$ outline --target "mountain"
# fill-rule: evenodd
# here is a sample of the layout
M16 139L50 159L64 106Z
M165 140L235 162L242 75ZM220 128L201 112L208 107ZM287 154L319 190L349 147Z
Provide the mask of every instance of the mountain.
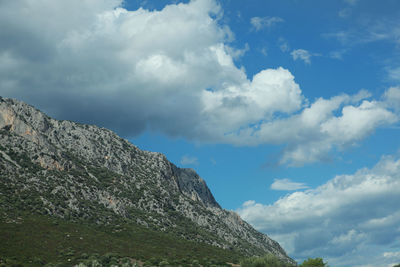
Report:
M234 212L222 209L215 199L204 181L194 170L179 168L167 160L163 154L141 150L126 140L118 136L110 130L91 125L80 124L69 121L61 121L53 119L31 106L13 99L0 98L0 207L5 218L10 211L23 210L67 221L88 223L94 225L108 225L133 224L169 234L179 238L210 245L239 253L243 255L260 255L271 253L289 263L296 264L275 241L257 231Z

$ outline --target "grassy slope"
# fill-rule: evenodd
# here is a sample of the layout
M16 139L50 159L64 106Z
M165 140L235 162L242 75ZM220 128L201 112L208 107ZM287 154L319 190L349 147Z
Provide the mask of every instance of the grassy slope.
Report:
M45 263L54 262L64 262L75 263L83 253L90 254L97 253L101 255L112 252L124 257L146 260L153 258L166 259L171 262L177 259L190 262L195 259L201 260L205 258L212 259L216 262L236 262L241 256L234 252L216 248L208 245L193 242L177 238L171 235L151 230L141 226L130 224L115 226L95 226L82 223L74 223L42 215L34 215L26 213L20 213L19 215L0 219L0 258L13 258L21 262L28 263L33 261Z

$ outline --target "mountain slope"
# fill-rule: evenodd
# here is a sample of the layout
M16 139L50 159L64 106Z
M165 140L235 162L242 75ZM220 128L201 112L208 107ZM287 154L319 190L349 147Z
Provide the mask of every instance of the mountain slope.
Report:
M161 154L141 150L109 130L91 125L86 125L52 119L31 106L12 99L0 98L0 171L1 175L0 194L0 206L5 210L20 208L73 221L83 220L98 225L111 225L123 222L134 223L156 230L170 233L185 239L197 241L226 249L234 250L247 255L259 255L271 252L287 262L294 263L277 243L265 235L258 232L233 212L222 209L215 200L203 179L198 176L194 170L178 168Z

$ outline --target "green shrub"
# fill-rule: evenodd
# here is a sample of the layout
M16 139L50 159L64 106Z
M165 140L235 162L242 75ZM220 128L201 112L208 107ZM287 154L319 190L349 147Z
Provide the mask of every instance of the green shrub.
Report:
M192 265L194 267L200 267L200 265L198 260L193 260Z
M322 258L318 258L312 259L313 258L309 258L303 262L299 267L322 267L329 266L325 263L324 263Z
M255 257L247 258L241 261L240 264L241 267L289 267L293 266L289 264L284 262L277 257L271 254L269 254L263 257Z
M165 260L164 260L160 262L159 265L161 267L166 267L170 266L169 262Z

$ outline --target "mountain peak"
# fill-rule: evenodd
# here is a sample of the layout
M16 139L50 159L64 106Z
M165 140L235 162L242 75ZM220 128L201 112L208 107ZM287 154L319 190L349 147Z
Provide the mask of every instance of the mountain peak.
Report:
M233 212L222 209L213 196L206 183L193 169L179 168L167 160L163 154L141 150L129 142L109 130L92 125L79 124L69 121L54 120L35 108L17 100L0 98L0 146L1 150L0 161L3 188L10 188L21 195L28 193L37 196L38 206L34 209L48 215L66 219L94 221L98 224L109 224L122 219L166 232L179 233L180 237L228 249L233 249L248 255L260 255L270 252L290 263L295 264L278 244L267 236L258 232ZM14 200L28 206L23 197ZM14 204L8 202L0 202L9 207ZM3 191L0 196L7 195Z

